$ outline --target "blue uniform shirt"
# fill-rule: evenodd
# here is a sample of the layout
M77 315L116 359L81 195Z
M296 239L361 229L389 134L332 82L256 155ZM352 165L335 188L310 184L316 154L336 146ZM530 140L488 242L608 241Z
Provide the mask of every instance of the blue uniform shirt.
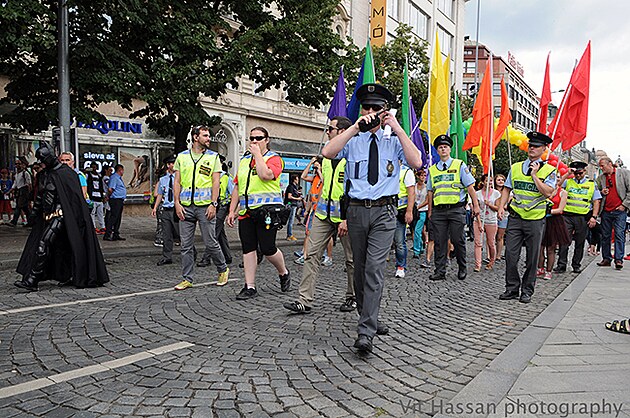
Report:
M548 186L555 187L556 185L556 171L554 171L542 182ZM511 168L510 170L504 184L507 188L513 189L511 181ZM528 158L522 165L523 174L526 174L529 168L531 162ZM542 162L542 159L539 159L534 162Z
M108 187L114 190L113 191L109 198L116 199L125 199L127 194L126 188L122 179L121 176L115 173L110 176Z
M169 200L169 183L172 185L175 180L175 175L167 172L165 175L160 178L159 183L158 189L158 193L162 195L163 198L162 203L163 208L174 208L174 193L172 193L173 198ZM172 182L170 181L171 177L173 180Z
M460 191L460 202L466 201L467 190L465 189L469 186L474 184L475 180L465 163L462 162L460 169L460 181L464 187ZM440 171L444 170L443 168L443 164L446 163L446 171L452 165L453 160L450 156L447 161L443 162L441 160L434 164ZM428 172L426 183L427 191L433 191L432 187L431 178L430 172Z
M379 152L379 175L377 183L373 186L367 181L370 143L372 132L362 132L351 138L341 151L337 155L335 159L346 158L345 179L350 180L349 197L356 199L368 199L375 200L387 196L398 195L400 187L399 176L401 169L401 162L407 164L399 139L393 133L390 138L383 138L383 130L379 129L375 134L377 138L377 144Z

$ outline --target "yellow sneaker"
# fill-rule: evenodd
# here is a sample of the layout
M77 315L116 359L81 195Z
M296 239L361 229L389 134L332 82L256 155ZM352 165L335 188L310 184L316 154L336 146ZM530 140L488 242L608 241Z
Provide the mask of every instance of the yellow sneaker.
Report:
M187 280L184 280L174 287L174 290L184 290L188 288L193 287L193 284Z
M228 266L225 271L219 274L217 281L217 286L223 286L227 284L228 282L228 278L230 270Z

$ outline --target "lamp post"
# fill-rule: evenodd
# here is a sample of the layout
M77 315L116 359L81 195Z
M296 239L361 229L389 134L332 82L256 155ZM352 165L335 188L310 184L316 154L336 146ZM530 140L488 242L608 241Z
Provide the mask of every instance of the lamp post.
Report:
M74 149L74 142L70 134L70 105L69 86L68 49L69 40L68 19L68 9L67 0L58 0L58 91L58 113L61 141L61 151L74 151L75 155L77 150Z

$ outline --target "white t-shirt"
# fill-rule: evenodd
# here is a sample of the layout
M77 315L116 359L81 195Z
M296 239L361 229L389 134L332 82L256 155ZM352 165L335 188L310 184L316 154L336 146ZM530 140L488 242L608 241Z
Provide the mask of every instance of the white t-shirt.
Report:
M427 188L425 183L420 190L417 184L416 184L415 188L416 192L416 206L418 206L423 203L425 202L427 195ZM419 211L424 212L428 211L428 205L425 205L425 206L419 209Z
M501 196L500 192L494 189L490 189L488 194L489 198L484 198L486 195L486 191L487 190L483 189L476 192L480 208L481 220L486 224L497 224L497 212L485 204L485 200L487 200L494 205Z

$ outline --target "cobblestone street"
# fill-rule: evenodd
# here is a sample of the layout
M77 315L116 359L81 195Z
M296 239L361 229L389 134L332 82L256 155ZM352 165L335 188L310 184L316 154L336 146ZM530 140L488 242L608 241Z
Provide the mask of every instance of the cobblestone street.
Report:
M266 260L257 274L258 298L244 302L234 300L243 283L243 271L233 264L228 286L217 288L215 268L196 269L197 287L177 293L170 289L179 281L179 256L171 266L156 267L159 251L153 256L108 258L111 282L105 288L80 290L43 283L37 293L22 293L12 285L17 275L5 267L0 274L0 407L3 416L193 416L197 417L278 416L413 416L410 404L451 399L492 360L573 280L573 274L562 274L549 281L539 281L531 304L497 300L504 287L504 263L499 262L493 272L472 273L472 243L468 243L470 264L468 279L459 282L451 266L445 282L429 282L430 270L419 268L418 260L411 260L406 279L394 279L393 252L388 268L380 318L390 327L389 335L375 339L375 352L367 357L358 357L353 348L357 314L338 311L346 287L340 246L335 248L333 267L322 267L313 313L306 315L291 315L281 305L296 298L302 268L290 261L293 284L289 294L281 294L276 272ZM292 260L296 245L282 247L288 260Z

